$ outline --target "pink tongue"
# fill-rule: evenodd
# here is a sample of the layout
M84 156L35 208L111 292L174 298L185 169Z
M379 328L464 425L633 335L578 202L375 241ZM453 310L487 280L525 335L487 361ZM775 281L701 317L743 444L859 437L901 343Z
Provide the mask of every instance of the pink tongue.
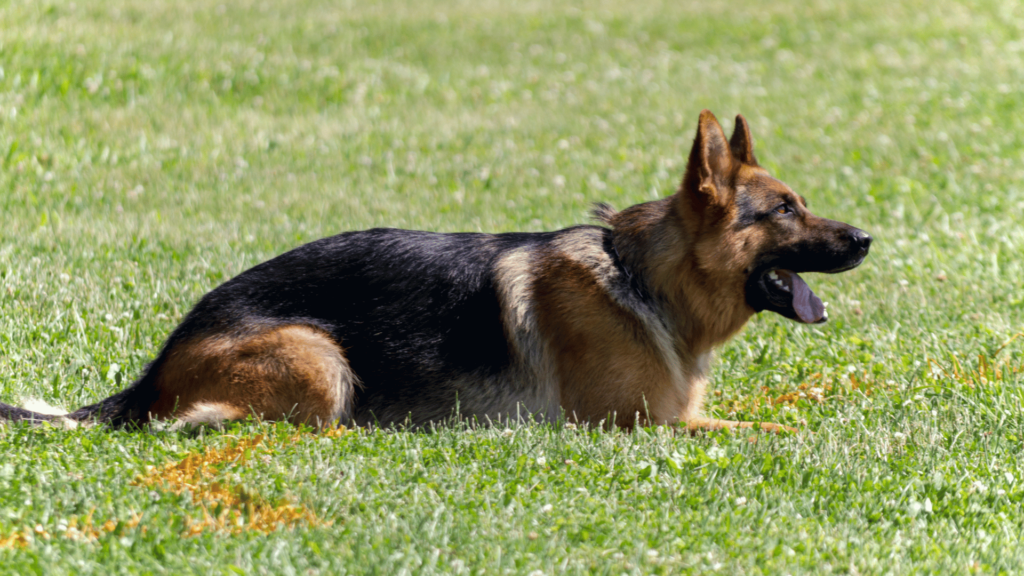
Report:
M814 294L806 283L795 273L783 270L777 270L777 273L784 282L791 288L793 296L793 305L794 309L801 321L808 323L814 323L820 321L824 314L824 306L821 300Z

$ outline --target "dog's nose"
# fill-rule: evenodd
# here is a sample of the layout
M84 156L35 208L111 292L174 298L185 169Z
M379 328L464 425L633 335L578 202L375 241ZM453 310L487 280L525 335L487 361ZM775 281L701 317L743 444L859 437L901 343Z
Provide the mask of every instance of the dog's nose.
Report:
M867 253L868 250L873 240L871 236L862 230L854 229L850 233L853 244L857 247L861 253Z

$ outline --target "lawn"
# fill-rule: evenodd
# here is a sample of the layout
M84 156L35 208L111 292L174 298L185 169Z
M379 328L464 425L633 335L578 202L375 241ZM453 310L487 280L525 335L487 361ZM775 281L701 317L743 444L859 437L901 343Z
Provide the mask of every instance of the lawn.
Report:
M297 1L12 0L0 7L0 401L38 398L73 409L119 391L154 356L167 333L203 293L250 266L311 239L381 225L441 231L538 231L584 222L596 200L622 207L670 194L680 180L701 108L713 109L729 130L736 112L750 120L760 163L807 198L815 213L849 222L876 237L866 264L842 275L806 278L830 308L830 323L810 328L765 312L717 354L707 411L714 416L787 422L803 431L779 436L719 433L692 438L665 427L626 433L560 426L443 428L432 432L352 431L327 434L251 422L199 434L1 426L0 434L0 573L390 574L1015 573L1024 565L1024 263L1024 12L1015 2L885 1L666 2Z

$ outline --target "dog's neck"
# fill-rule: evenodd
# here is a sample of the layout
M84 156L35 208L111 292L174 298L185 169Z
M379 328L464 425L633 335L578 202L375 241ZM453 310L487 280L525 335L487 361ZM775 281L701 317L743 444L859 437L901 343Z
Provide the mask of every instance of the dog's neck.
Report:
M686 224L675 212L672 197L632 206L620 212L604 211L597 216L612 227L612 242L616 256L631 282L647 290L651 298L663 311L663 315L672 329L679 349L698 355L706 353L738 332L755 312L746 304L742 283L736 280L720 278L701 264L694 248L693 234L686 229Z

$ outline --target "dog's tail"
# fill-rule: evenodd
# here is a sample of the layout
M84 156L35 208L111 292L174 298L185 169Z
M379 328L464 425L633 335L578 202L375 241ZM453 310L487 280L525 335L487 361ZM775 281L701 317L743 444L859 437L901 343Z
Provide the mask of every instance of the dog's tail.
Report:
M15 421L27 421L33 423L50 422L62 418L63 415L52 414L33 411L25 408L21 408L2 403L0 403L0 420Z
M140 425L149 421L149 408L155 400L157 395L152 386L146 386L150 373L148 369L143 376L127 388L99 402L85 406L69 413L38 401L26 402L24 408L0 403L0 421L19 421L35 424L50 423L67 427L73 427L78 424L95 423L108 424L116 427L128 425Z
M68 413L38 400L29 400L22 408L6 404L0 403L0 420L13 421L23 421L33 424L40 424L46 422L56 425L72 428L78 425L78 421L67 417Z

